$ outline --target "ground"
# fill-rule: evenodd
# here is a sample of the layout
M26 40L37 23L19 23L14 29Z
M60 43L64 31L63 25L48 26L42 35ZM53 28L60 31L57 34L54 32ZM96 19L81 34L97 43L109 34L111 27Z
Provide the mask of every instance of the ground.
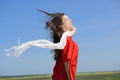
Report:
M96 72L82 73L77 73L76 78L76 80L120 80L120 71L112 71L114 72L108 71L110 72ZM35 75L31 76L2 76L1 75L0 80L51 80L51 75Z

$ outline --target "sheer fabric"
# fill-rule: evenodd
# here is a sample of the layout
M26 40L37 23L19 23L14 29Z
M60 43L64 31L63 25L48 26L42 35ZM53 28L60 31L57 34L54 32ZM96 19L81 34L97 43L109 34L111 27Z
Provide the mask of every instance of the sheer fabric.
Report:
M71 31L67 31L63 33L62 36L60 40L60 42L56 43L54 43L48 40L43 39L37 40L29 41L20 45L14 46L8 49L5 49L6 54L7 56L12 55L17 56L15 57L19 57L22 53L28 49L33 46L44 48L57 49L64 49L64 48L66 44L67 36L69 36L70 32Z

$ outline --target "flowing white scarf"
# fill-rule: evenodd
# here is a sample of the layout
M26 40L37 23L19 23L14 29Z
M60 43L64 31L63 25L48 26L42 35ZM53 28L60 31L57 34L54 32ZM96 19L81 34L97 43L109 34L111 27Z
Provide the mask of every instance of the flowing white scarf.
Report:
M29 48L33 46L45 48L56 49L64 49L64 48L66 44L66 39L68 35L69 37L70 31L67 31L63 33L61 38L60 41L61 42L55 43L54 43L48 40L43 39L37 40L29 41L20 45L19 43L17 46L14 46L8 49L5 49L6 55L8 55L8 56L13 54L14 56L18 57L25 51Z

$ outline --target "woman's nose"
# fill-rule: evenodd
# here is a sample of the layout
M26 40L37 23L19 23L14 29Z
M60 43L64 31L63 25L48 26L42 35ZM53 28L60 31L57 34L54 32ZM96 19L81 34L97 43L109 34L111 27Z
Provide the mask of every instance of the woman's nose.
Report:
M70 21L71 22L72 22L71 18Z

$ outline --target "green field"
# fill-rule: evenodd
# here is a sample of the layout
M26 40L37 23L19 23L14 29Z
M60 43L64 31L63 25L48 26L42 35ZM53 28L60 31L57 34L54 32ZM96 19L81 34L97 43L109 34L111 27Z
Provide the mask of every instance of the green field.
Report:
M79 73L75 76L77 76L77 79L75 80L120 80L120 71L118 72L119 71L116 71L112 72L98 72L84 73ZM51 80L51 75L34 75L32 76L14 76L8 77L10 76L6 77L4 76L2 77L1 75L0 80Z

